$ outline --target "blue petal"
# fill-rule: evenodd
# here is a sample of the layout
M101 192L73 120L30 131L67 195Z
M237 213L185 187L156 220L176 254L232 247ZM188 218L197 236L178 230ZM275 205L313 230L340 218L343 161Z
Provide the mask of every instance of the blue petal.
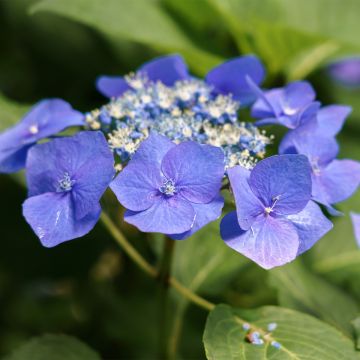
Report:
M331 137L325 137L321 135L316 131L311 134L302 134L294 130L296 132L285 138L285 142L282 142L279 149L279 153L288 152L294 152L305 155L311 163L315 162L322 167L326 165L335 159L339 151L339 147L335 138Z
M84 115L78 111L74 110L69 103L61 99L55 99L48 99L38 102L25 116L21 121L21 125L25 131L26 143L30 144L47 137L58 133L72 126L81 126L85 125ZM31 133L31 126L35 126L34 125L38 127L38 132L34 134Z
M265 269L270 269L277 266L280 266L295 259L299 246L299 238L296 229L289 220L282 218L274 218L270 216L260 216L253 224L250 230L242 231L237 222L237 217L235 212L231 212L224 217L220 226L221 235L226 244L231 248L249 258Z
M147 209L153 205L160 193L159 189L163 182L160 171L157 167L149 163L130 162L119 174L110 186L120 203L127 209L134 211L138 211Z
M321 170L319 174L313 176L313 191L312 191L314 200L323 204L328 205L335 204L344 200L351 196L358 188L360 181L360 163L356 161L344 159L346 160L335 160Z
M165 156L162 163L162 171L166 178L173 180L180 194L188 200L194 203L207 203L211 201L218 195L224 173L224 153L220 148L208 145L201 145L191 141L181 143L169 151Z
M300 111L309 104L314 101L316 95L314 90L311 85L311 84L305 81L297 81L292 83L291 83L284 88L284 93L285 91L284 97L282 100L282 109L284 114L288 115L292 115Z
M286 217L291 221L296 228L299 236L300 243L298 251L298 255L299 255L308 250L321 238L329 231L332 229L333 225L324 215L318 205L311 200L307 205L302 211L297 214Z
M123 93L131 88L127 82L121 77L115 76L101 76L97 79L96 83L96 87L99 92L106 97L110 98L114 97L118 97L122 95Z
M172 86L176 81L189 79L190 77L187 66L183 59L180 55L170 55L168 56L163 56L148 62L143 65L139 68L139 71L146 73L149 79L155 82L160 81L164 84L168 86Z
M87 131L79 133L72 137L57 138L50 142L37 145L31 149L27 165L27 178L30 196L48 192L57 192L59 182L67 173L74 183L71 191L76 211L76 217L79 219L83 218L89 211L97 205L102 195L108 186L115 173L113 155L110 150L104 136L101 132Z
M143 211L135 212L128 210L125 213L124 220L129 223L135 226L140 230L144 232L157 232L167 234L177 234L185 232L191 229L195 220L195 211L191 203L177 195L170 197L161 196L157 198L157 201L149 208Z
M353 225L354 233L357 244L360 248L360 214L359 214L352 212L350 214Z
M52 247L66 241L81 237L88 233L94 227L98 220L101 212L100 206L98 205L88 211L88 215L81 219L76 219L73 202L69 193L64 194L56 193L47 193L27 199L23 205L23 213L27 221L39 238L43 246L48 247Z
M185 239L189 237L206 225L211 222L217 220L221 215L222 209L224 204L224 200L222 196L219 196L209 203L205 204L197 204L193 203L192 205L195 211L196 215L194 223L190 230L181 234L177 234L169 235L172 239L177 240L181 240Z
M223 63L211 70L206 77L206 82L214 87L215 91L222 94L230 94L244 106L248 105L256 99L256 96L246 80L246 76L250 77L257 86L262 83L265 75L265 71L263 66L257 57L252 55L245 56L236 58Z
M349 57L336 62L330 65L329 68L330 75L338 82L343 85L347 87L353 87L357 88L360 83L360 59L357 55L352 57Z
M29 146L24 146L19 148L8 150L0 150L0 173L14 173L20 170L25 167L26 160L28 152L32 145L27 145Z
M240 227L244 230L248 230L256 219L258 215L264 212L264 207L261 203L259 199L255 196L250 187L249 184L250 171L240 166L236 166L227 170L231 186L232 191L234 195L236 206L238 221Z
M262 202L267 207L272 207L275 201L274 212L285 215L297 213L304 208L310 199L311 195L311 168L308 159L302 155L280 155L267 158L259 162L251 172L249 184L253 192Z
M86 215L91 208L98 204L102 196L108 187L115 174L113 153L110 150L104 135L100 132L81 132L69 139L64 139L62 146L66 148L71 141L76 143L77 152L69 154L76 159L78 166L73 175L74 184L72 194L76 210L76 216L79 220Z
M42 139L60 132L66 128L72 126L84 125L84 116L80 112L73 110L71 106L66 102L60 99L51 99L41 101L34 106L22 119L17 125L0 134L0 172L14 172L19 170L25 166L27 152L33 144Z
M252 107L251 111L251 115L256 118L262 119L267 118L272 118L274 122L272 123L278 123L276 117L282 112L281 103L284 96L284 90L280 88L276 88L265 92L258 88L257 87L256 91L258 98ZM255 84L252 84L255 91Z
M131 162L139 161L154 165L160 172L162 161L164 157L170 150L176 146L170 139L165 136L160 135L152 133L146 140L142 142L140 146L136 152L133 156Z
M326 106L319 110L318 115L318 121L321 133L325 136L334 136L338 134L342 128L345 121L348 116L351 112L352 108L348 106L336 105L330 105Z

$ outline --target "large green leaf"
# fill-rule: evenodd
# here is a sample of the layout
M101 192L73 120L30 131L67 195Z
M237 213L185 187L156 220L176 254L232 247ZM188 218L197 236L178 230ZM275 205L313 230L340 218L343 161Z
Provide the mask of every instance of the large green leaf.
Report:
M357 304L350 295L346 294L343 290L333 285L317 275L309 271L299 260L285 266L274 269L269 272L270 280L270 284L276 288L278 292L278 299L281 306L287 307L314 315L328 322L342 330L347 335L351 337L353 330L350 322L356 317L358 310Z
M76 338L65 335L44 335L44 336L32 339L15 351L11 355L6 358L6 360L72 360L100 360L99 355L86 345Z
M54 13L82 23L95 28L108 36L110 40L116 42L117 39L125 39L149 46L161 52L181 52L197 72L202 73L207 69L218 63L221 59L198 48L186 35L179 27L175 21L169 16L158 1L153 0L52 0L43 0L36 4L31 9L31 13L46 12Z
M352 52L356 49L360 49L360 41L357 34L360 29L357 15L360 10L360 3L356 0L347 0L343 1L333 0L255 0L251 1L243 0L209 0L218 10L220 14L227 23L241 51L258 53L265 62L271 74L283 72L291 79L304 77L330 57L339 52Z
M203 339L207 358L213 360L254 360L263 359L292 360L351 360L360 359L360 355L355 350L352 342L335 329L317 319L299 312L283 308L269 306L253 310L239 310L226 305L218 305L208 316ZM271 333L266 344L258 346L251 344L246 341L247 332L243 329L244 320L252 326L252 330L257 330L264 334L269 323L277 323L277 329ZM274 341L281 343L281 348L277 349L269 344Z

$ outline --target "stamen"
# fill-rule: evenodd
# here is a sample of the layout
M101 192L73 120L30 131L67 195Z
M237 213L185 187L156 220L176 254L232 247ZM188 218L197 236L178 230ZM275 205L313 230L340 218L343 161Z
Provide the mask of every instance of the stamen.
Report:
M160 192L168 196L173 196L176 192L176 188L174 182L170 179L165 179L163 185L159 188Z
M75 180L72 180L67 172L65 172L63 176L63 178L58 181L58 185L57 192L66 192L71 191L73 186L75 182Z
M29 131L32 135L36 135L39 131L38 125L35 124L35 125L30 126Z

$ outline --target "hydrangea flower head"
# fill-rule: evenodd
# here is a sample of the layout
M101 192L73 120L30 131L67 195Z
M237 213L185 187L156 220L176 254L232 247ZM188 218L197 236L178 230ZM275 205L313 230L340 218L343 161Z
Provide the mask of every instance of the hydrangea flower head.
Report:
M210 71L204 80L194 78L189 75L185 64L180 56L174 55L157 59L141 67L137 73L110 81L108 77L101 77L98 81L98 87L105 94L114 95L109 104L88 114L86 118L90 129L100 129L107 134L111 148L118 157L121 164L126 164L143 141L152 133L163 135L176 143L191 141L221 147L225 154L226 166L230 167L239 164L249 167L253 166L257 158L264 155L266 145L271 141L252 124L238 121L240 107L247 104L254 96L246 81L246 76L250 76L256 84L261 83L264 73L263 67L257 58L250 56L234 59L223 64ZM116 92L113 86L114 82L118 84Z
M347 159L339 160L335 159L338 153L338 145L334 137L323 136L317 133L312 134L304 134L301 136L295 136L285 139L285 142L281 144L279 153L294 153L306 155L309 160L311 165L312 189L312 198L316 201L328 207L331 213L337 214L336 210L330 206L344 200L351 196L356 190L360 183L360 163L356 161Z
M5 173L10 173L15 172L21 169L25 166L26 158L28 150L39 140L46 138L72 126L80 126L85 124L84 116L80 112L76 111L66 102L60 99L50 99L48 100L43 100L36 104L32 108L17 125L9 129L0 135L0 172Z
M127 210L125 214L125 221L134 225L144 232L157 232L169 235L175 239L183 239L189 236L203 226L219 217L223 206L223 200L219 193L224 172L224 156L221 149L208 145L201 145L194 142L186 142L176 145L164 136L153 134L143 142L127 166L123 169L112 183L111 187L120 202Z
M228 246L248 257L266 269L282 265L295 259L297 255L307 250L333 226L322 213L318 205L310 201L311 195L311 170L310 165L306 157L302 155L280 155L270 157L259 162L252 171L237 166L228 170L228 174L236 205L236 211L226 214L221 223L221 235Z
M108 146L104 136L101 132L85 131L71 137L58 138L46 143L35 145L29 152L26 165L27 171L27 180L29 191L29 198L23 203L23 213L27 221L39 238L42 244L47 247L52 247L69 240L83 236L93 228L98 220L101 212L101 208L99 202L102 195L108 186L115 173L113 156Z
M305 81L297 81L290 84L283 88L277 88L266 91L262 91L250 78L249 80L254 92L258 95L258 99L252 107L251 113L254 118L261 119L255 123L258 125L278 124L293 129L300 125L302 112L315 100L315 91L309 83Z

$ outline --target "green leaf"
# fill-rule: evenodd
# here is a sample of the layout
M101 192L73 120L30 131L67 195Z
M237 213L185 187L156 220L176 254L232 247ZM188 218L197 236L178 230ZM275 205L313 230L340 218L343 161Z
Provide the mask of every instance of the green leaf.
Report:
M181 282L193 291L209 293L219 293L228 283L248 262L248 260L229 248L223 241L220 236L219 231L220 221L216 221L208 225L196 233L191 237L185 241L180 241L176 244L173 268L173 274Z
M270 284L277 289L279 304L282 306L309 313L337 327L351 338L353 331L350 321L357 315L358 309L357 303L347 294L337 287L328 282L319 276L309 271L299 260L285 266L274 269L269 272L269 276Z
M0 94L0 132L12 126L18 122L27 110L28 110L29 106L25 105L19 104L7 98Z
M226 360L230 359L237 360L279 359L284 360L352 360L359 359L360 355L355 351L353 343L334 328L308 315L295 311L279 307L268 306L253 310L239 310L226 305L218 305L209 315L207 320L203 338L207 360ZM246 320L251 326L251 331L258 330L264 336L268 323L276 323L277 327L267 339L265 345L257 346L246 341L247 333L242 326ZM277 349L270 345L271 340L281 343L281 348Z
M355 332L356 340L356 346L357 350L360 350L360 317L357 317L351 322Z
M182 53L197 72L203 74L205 70L215 65L222 60L218 57L198 48L186 35L172 18L167 14L158 1L154 0L108 0L105 2L101 0L43 0L31 7L31 13L45 12L54 13L71 19L93 27L109 37L110 40L114 42L119 39L125 39L149 46L160 52L178 52Z
M290 80L304 77L336 54L343 53L352 53L356 49L360 49L360 40L356 34L360 31L360 25L356 15L360 10L360 3L356 0L346 0L342 2L335 0L255 0L251 1L243 0L209 0L219 12L228 25L229 29L242 52L253 52L259 54L266 64L271 74L285 73Z
M86 345L76 338L65 335L52 335L48 334L40 337L34 338L16 350L11 355L6 358L6 360L61 360L100 360L99 355Z

